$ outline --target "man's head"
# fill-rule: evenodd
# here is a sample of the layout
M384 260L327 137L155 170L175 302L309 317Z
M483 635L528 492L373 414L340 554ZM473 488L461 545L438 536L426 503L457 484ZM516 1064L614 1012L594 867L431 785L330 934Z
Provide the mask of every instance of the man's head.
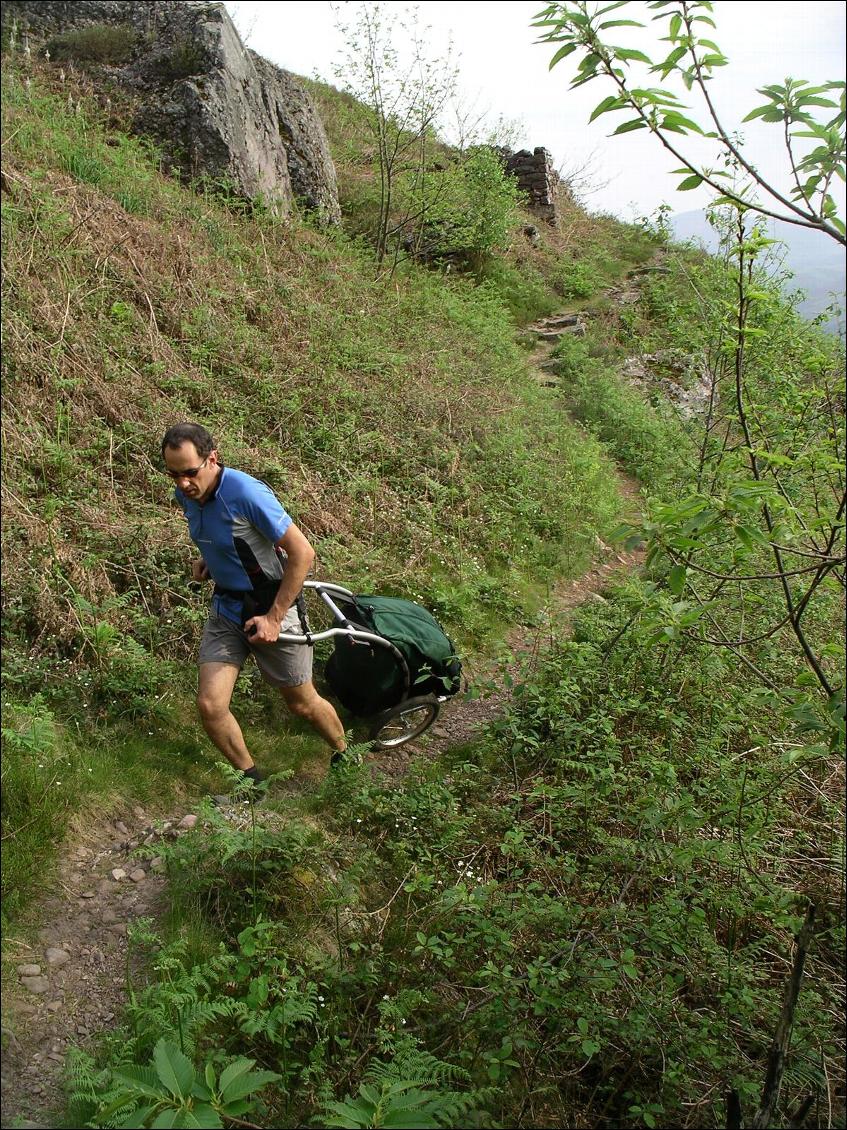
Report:
M163 437L161 449L166 471L185 495L195 501L204 501L213 490L220 473L220 465L212 436L202 425L191 423L180 423L169 428Z

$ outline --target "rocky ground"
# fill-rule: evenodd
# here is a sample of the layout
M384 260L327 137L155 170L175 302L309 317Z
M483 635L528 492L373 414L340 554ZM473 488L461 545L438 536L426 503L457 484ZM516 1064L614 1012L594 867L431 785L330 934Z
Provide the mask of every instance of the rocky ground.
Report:
M52 1115L63 1108L62 1071L68 1046L87 1046L121 1014L126 1002L127 928L139 918L161 919L168 907L167 883L156 846L163 840L189 834L199 818L183 809L157 818L137 806L115 821L88 828L83 842L69 843L57 870L53 893L43 900L36 913L41 926L34 942L7 937L6 951L15 969L3 1004L2 1127L55 1127ZM400 777L411 758L423 752L434 753L468 741L502 712L509 693L504 684L505 669L490 668L470 673L474 683L490 688L480 697L460 695L447 705L429 732L403 748L374 756L374 771ZM562 583L532 627L516 627L507 642L513 658L507 668L517 672L527 654L543 651L551 639L566 636L572 611L588 599L598 599L611 580L639 568L639 553L618 553L598 540L594 565L579 579ZM543 363L562 332L583 333L581 317L568 314L546 319L535 327L540 350L533 360L543 375ZM621 475L620 486L634 513L638 507L638 486L633 480Z

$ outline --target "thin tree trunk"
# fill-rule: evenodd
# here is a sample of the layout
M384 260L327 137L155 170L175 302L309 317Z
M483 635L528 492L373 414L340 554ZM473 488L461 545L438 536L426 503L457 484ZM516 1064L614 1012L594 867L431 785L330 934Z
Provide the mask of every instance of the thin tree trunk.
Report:
M794 1017L807 955L813 936L816 907L810 902L804 923L797 937L796 948L791 976L786 987L782 1010L768 1058L767 1072L759 1109L750 1123L750 1130L766 1130L776 1125L775 1117L782 1079L794 1021Z

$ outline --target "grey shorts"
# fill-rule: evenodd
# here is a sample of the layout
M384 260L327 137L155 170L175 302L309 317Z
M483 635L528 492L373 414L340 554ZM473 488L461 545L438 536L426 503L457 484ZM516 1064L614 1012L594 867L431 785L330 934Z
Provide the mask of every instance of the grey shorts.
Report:
M197 663L225 663L241 669L248 655L252 653L265 681L276 687L292 687L304 684L312 678L313 648L307 644L280 642L273 644L253 644L237 623L211 612L205 624ZM283 631L302 634L296 607L292 607L286 615L282 627Z

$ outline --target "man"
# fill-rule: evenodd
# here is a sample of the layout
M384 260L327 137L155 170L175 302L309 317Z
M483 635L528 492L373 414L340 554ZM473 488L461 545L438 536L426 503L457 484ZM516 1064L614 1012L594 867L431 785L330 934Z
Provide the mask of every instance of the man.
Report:
M195 423L180 423L168 429L160 445L166 472L175 483L175 497L187 519L190 535L202 556L191 565L194 581L215 580L213 602L200 644L198 706L205 732L233 766L255 784L262 778L247 748L239 725L229 708L239 670L252 652L265 680L278 688L290 712L308 721L335 752L345 750L344 729L333 706L318 694L312 682L312 649L309 645L278 641L279 632L300 631L296 601L315 558L313 548L265 483L222 464L209 431Z

